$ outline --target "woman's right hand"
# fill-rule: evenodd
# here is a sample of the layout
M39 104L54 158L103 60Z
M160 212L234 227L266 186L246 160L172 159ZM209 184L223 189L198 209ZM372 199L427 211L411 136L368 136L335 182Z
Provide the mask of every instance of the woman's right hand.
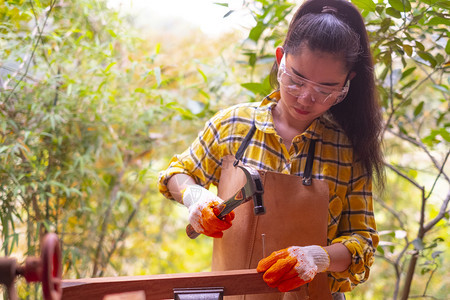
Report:
M208 190L198 185L189 185L182 193L183 204L189 209L189 221L197 233L201 233L214 238L221 238L223 235L223 231L231 227L232 225L232 221L235 216L234 212L229 213L222 219L218 219L219 210L217 206L224 201Z

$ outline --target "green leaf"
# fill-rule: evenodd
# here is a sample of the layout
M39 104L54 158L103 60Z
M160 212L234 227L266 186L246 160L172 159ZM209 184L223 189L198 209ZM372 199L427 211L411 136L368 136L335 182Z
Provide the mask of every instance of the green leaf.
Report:
M248 62L249 66L254 67L256 63L257 59L256 54L254 53L249 53L251 52L244 54L247 55L249 57Z
M417 117L423 110L424 105L424 101L422 101L418 104L420 105L417 105L414 111L414 117Z
M434 0L421 0L425 3L429 5L438 7L446 9L450 9L450 1Z
M450 26L450 19L446 18L438 17L433 17L428 21L427 25L434 26L439 25L443 25Z
M438 7L448 10L450 10L450 1L438 1L434 4Z
M264 89L264 87L262 83L257 83L254 82L250 83L244 83L240 85L255 94L262 94Z
M393 8L392 7L388 7L386 10L386 13L391 16L395 18L401 18L401 13Z
M422 51L426 50L425 49L424 45L420 42L419 43L416 39L415 44L417 48L418 48Z
M446 128L441 128L439 131L439 133L446 142L450 142L450 132L447 131Z
M418 81L414 79L410 81L401 87L401 90L404 90L410 87Z
M41 0L35 0L35 5L40 8L42 8L43 7L40 1Z
M262 83L258 82L244 83L240 85L255 94L260 95L266 95L271 92L270 79L270 75L267 75L263 81Z
M116 34L113 30L109 29L107 30L110 35L115 38L118 36Z
M450 142L450 133L447 128L439 128L441 129L433 130L432 130L430 134L422 139L423 142L430 147L434 147L433 146L442 142L442 140L438 139L437 136L441 136L446 142Z
M400 12L409 12L411 9L411 5L408 0L388 0L389 4L395 9Z
M437 53L435 57L436 60L438 65L440 65L444 63L445 61L445 59L443 55L439 53Z
M250 39L256 42L258 41L261 35L267 26L261 22L258 22L256 26L252 28L249 34L249 39Z
M405 44L402 45L402 46L404 50L409 57L411 57L413 53L413 47L409 45Z
M430 53L423 51L418 51L418 55L424 60L429 62L433 68L434 67L435 67L437 63L436 59Z
M380 14L380 16L383 12L385 8L385 5L383 5L377 4L376 7L376 13Z
M366 11L374 12L376 9L376 4L371 0L352 0L351 2L357 6L359 8L363 10L368 10Z
M105 67L104 73L107 73L112 67L113 66L117 63L115 62L110 63L106 68Z
M450 39L448 39L445 49L445 52L448 54L450 54Z
M401 133L402 133L407 136L408 136L408 132L404 127L402 122L399 122L398 125L397 125Z
M0 154L5 151L5 150L9 148L9 146L1 146L0 149Z
M224 3L214 2L213 4L221 6L227 7L230 5L228 3Z
M400 80L402 80L411 74L416 70L416 67L412 67L408 69L403 72L402 71L402 75Z
M390 27L392 22L391 23L392 19L390 18L387 18L383 19L380 25L379 32L381 32L383 33L389 30ZM387 41L387 44L391 43L393 41Z
M390 67L385 67L379 76L379 77L381 80L385 80L386 77L390 69L388 68Z
M208 81L206 74L199 68L197 68L197 70L201 75L202 76L205 83Z

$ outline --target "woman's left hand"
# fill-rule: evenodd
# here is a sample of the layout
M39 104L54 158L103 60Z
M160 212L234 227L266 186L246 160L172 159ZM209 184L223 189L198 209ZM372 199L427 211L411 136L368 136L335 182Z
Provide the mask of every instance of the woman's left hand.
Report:
M326 271L330 264L330 259L328 254L321 246L309 246L303 247L293 246L288 248L273 252L271 255L259 261L257 269L258 272L264 272L263 279L270 287L277 287L280 292L287 292L313 280L317 273Z

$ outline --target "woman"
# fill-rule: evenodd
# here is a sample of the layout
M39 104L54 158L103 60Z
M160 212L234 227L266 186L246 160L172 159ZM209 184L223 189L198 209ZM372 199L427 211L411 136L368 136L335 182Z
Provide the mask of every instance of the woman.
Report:
M257 268L269 286L279 289L279 294L247 295L245 299L312 299L343 298L342 292L350 291L358 284L367 280L378 240L373 213L372 194L373 173L381 181L383 177L383 161L380 143L382 119L375 95L373 67L366 30L361 15L351 3L343 0L309 0L301 6L291 21L284 44L276 49L271 78L275 91L259 103L241 104L221 111L208 121L205 128L187 151L172 159L168 168L160 174L159 189L167 197L188 206L190 224L200 233L214 237L213 270ZM259 170L264 183L264 200L267 213L263 216L253 216L250 202L241 206L221 221L216 216L217 212L214 207L232 194L230 188L239 177L238 168L232 166L234 160ZM219 186L219 197L206 190L211 183Z

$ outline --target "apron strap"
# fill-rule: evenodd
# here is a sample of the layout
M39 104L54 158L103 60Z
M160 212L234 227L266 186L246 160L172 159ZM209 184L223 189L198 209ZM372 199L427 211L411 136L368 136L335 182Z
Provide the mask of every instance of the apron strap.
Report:
M303 185L310 186L312 181L312 170L314 159L315 150L315 146L316 140L312 139L311 138L308 151L306 165L305 164L304 175L302 181Z
M243 155L251 140L253 136L256 131L256 127L254 121L251 128L249 131L242 142L235 156L235 160L233 164L234 167L236 167L241 159L242 159Z
M307 160L305 165L304 174L302 181L303 185L310 186L312 181L312 169L314 160L315 150L315 146L316 140L310 139L310 144L308 149ZM255 123L253 123L251 128L243 140L235 155L235 160L233 164L234 168L238 165L239 161L241 161L245 151L247 148L253 136L256 131Z

